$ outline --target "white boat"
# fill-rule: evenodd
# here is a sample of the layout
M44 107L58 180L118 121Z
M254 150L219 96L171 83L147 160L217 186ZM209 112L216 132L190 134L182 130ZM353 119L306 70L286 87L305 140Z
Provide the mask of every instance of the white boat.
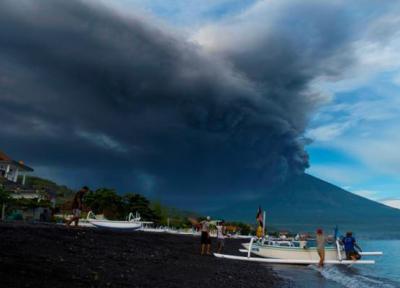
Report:
M96 219L96 218L95 214L91 211L90 211L87 216L87 221L94 226L98 228L113 230L128 231L135 231L141 229L143 224L147 224L151 222L140 221L140 215L139 217L137 212L136 214L136 218L131 212L129 215L127 220L125 221L116 221L104 219Z
M258 241L254 241L251 246L251 242L242 244L247 250L251 247L251 253L264 258L287 259L310 260L320 260L316 247L307 247L307 241L275 240L271 240L263 239ZM331 246L326 246L325 249L325 260L338 260L337 247Z
M89 220L90 223L96 227L100 228L109 229L114 230L112 229L119 230L127 230L132 231L137 230L141 228L141 224L139 223L130 222L126 221L121 221L101 220Z
M316 249L316 247L312 247L307 246L307 241L301 241L263 238L263 239L252 238L249 243L241 244L247 249L241 249L238 251L247 253L247 257L243 256L229 255L214 253L214 257L236 260L259 262L267 263L282 264L318 264L320 259ZM338 240L333 244L335 245L325 247L325 264L332 264L352 265L356 264L375 264L375 260L346 260L345 255ZM384 254L381 252L364 252L360 255L367 256L377 256ZM251 257L252 254L262 257Z

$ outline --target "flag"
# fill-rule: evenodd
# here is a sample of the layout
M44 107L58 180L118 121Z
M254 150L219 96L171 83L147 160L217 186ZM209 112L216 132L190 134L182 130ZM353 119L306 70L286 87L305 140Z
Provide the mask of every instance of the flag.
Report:
M256 218L256 219L261 227L263 227L263 212L261 208L261 207L260 205L257 213Z

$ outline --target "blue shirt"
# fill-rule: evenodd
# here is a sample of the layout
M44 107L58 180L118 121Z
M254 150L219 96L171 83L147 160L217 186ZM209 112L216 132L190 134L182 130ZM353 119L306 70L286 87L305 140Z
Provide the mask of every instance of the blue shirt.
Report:
M342 239L343 245L344 243L344 248L346 252L352 251L354 250L355 238L351 237L345 237Z

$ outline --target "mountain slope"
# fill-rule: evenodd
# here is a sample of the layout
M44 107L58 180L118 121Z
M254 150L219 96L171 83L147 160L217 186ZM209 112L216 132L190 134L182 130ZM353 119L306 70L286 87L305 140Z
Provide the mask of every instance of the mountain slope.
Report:
M304 174L291 177L284 182L272 188L265 190L259 198L249 201L237 203L228 209L219 210L218 216L229 218L254 222L257 208L260 204L267 212L267 225L281 229L302 230L312 231L317 227L325 227L329 229L338 224L342 231L349 229L363 231L373 231L381 233L400 235L400 210L393 208L384 205L356 195L329 183L308 174Z

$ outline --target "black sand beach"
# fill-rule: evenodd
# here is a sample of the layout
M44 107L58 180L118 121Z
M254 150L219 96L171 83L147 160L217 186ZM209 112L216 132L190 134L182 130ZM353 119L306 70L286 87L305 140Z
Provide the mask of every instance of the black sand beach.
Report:
M131 233L122 233L84 228L68 229L62 226L50 225L0 224L0 278L2 287L188 287L231 287L289 287L291 283L284 282L269 268L257 263L248 263L219 259L209 256L199 256L199 237L137 232ZM228 239L226 245L225 253L236 253L240 245L240 240Z

